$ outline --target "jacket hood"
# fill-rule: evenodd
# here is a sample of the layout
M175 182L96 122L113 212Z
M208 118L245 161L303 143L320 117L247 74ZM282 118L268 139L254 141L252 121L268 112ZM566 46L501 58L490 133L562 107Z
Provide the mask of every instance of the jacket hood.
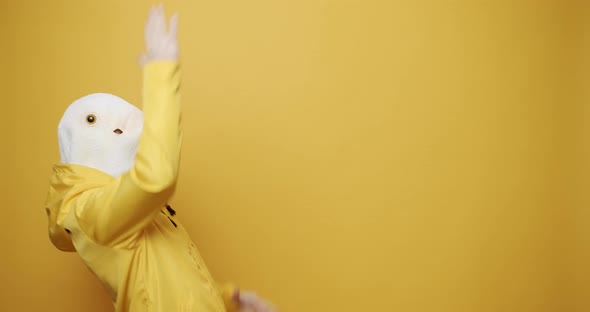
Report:
M110 175L99 170L84 166L71 164L58 163L53 166L49 183L49 189L45 203L46 212L48 216L48 231L49 237L54 246L62 251L71 252L75 251L71 238L64 227L63 222L69 211L75 207L75 201L77 197L85 191L101 187L111 182L114 178Z

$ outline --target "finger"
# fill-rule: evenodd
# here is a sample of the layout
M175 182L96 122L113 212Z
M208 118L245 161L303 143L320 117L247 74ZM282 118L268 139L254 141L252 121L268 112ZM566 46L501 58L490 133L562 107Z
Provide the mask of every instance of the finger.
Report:
M155 34L158 38L162 39L166 31L166 24L165 13L162 4L160 4L157 9L154 21L154 28Z
M152 6L149 11L146 21L145 25L147 30L148 27L149 29L149 27L152 22L155 11L155 7L153 6Z
M165 24L166 18L165 9L163 4L161 3L160 2L159 9L159 20L163 23Z
M145 33L146 37L150 36L153 34L154 30L154 26L156 18L157 11L156 6L152 6L148 15L148 16L145 27Z
M252 305L256 303L258 301L258 297L256 293L252 292L246 292L241 295L241 301L246 304Z
M150 11L149 18L152 23L156 20L159 13L158 12L158 6L154 6L156 5L152 6Z
M255 308L257 312L268 312L267 306L264 301L260 300L255 303Z
M169 35L174 38L177 36L178 22L178 13L176 13L171 16L169 23Z
M274 312L275 310L274 306L269 302L261 299L259 302L261 311L264 312Z
M254 300L256 301L249 302L249 306L255 311L258 312L262 312L261 308L261 302L258 300Z
M277 311L276 307L272 304L267 302L268 306L268 312L277 312Z

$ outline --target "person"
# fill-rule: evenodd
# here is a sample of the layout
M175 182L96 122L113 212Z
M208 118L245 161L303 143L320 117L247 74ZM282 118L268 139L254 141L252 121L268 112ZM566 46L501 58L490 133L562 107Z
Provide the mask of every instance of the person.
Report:
M175 190L179 169L182 141L182 123L180 91L181 73L177 37L178 15L174 14L167 22L162 4L151 8L145 27L146 50L140 60L143 72L143 111L115 95L103 93L90 94L75 101L66 109L58 126L60 160L52 168L46 206L50 241L60 250L77 253L91 271L101 282L108 293L117 312L132 311L176 312L239 311L272 312L276 309L268 302L251 291L241 291L231 283L218 283L213 279L195 245L179 220L176 212L168 203Z

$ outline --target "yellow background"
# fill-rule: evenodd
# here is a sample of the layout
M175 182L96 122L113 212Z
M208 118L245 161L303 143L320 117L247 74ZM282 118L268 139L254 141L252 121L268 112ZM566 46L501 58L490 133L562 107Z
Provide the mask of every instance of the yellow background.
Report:
M590 311L590 216L587 197L590 151L585 135L589 128L590 44L586 35L590 14L586 1L470 1L286 0L214 1L165 1L167 11L180 10L180 41L183 65L184 145L180 183L173 204L219 281L231 280L270 299L284 311L473 311ZM100 285L75 255L58 252L48 241L43 207L51 164L58 160L56 126L64 110L74 99L92 92L112 92L140 106L141 75L136 60L142 48L144 23L151 1L7 1L0 3L2 78L2 199L0 275L0 311L110 311L110 304Z

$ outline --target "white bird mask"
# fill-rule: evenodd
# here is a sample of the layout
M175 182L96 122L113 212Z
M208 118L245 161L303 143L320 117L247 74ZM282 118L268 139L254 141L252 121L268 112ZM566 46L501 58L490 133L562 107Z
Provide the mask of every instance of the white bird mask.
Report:
M117 96L104 93L95 93L80 98L72 103L66 110L58 126L58 137L61 163L81 165L96 169L116 177L130 170L133 165L139 139L143 125L143 114L141 110Z

